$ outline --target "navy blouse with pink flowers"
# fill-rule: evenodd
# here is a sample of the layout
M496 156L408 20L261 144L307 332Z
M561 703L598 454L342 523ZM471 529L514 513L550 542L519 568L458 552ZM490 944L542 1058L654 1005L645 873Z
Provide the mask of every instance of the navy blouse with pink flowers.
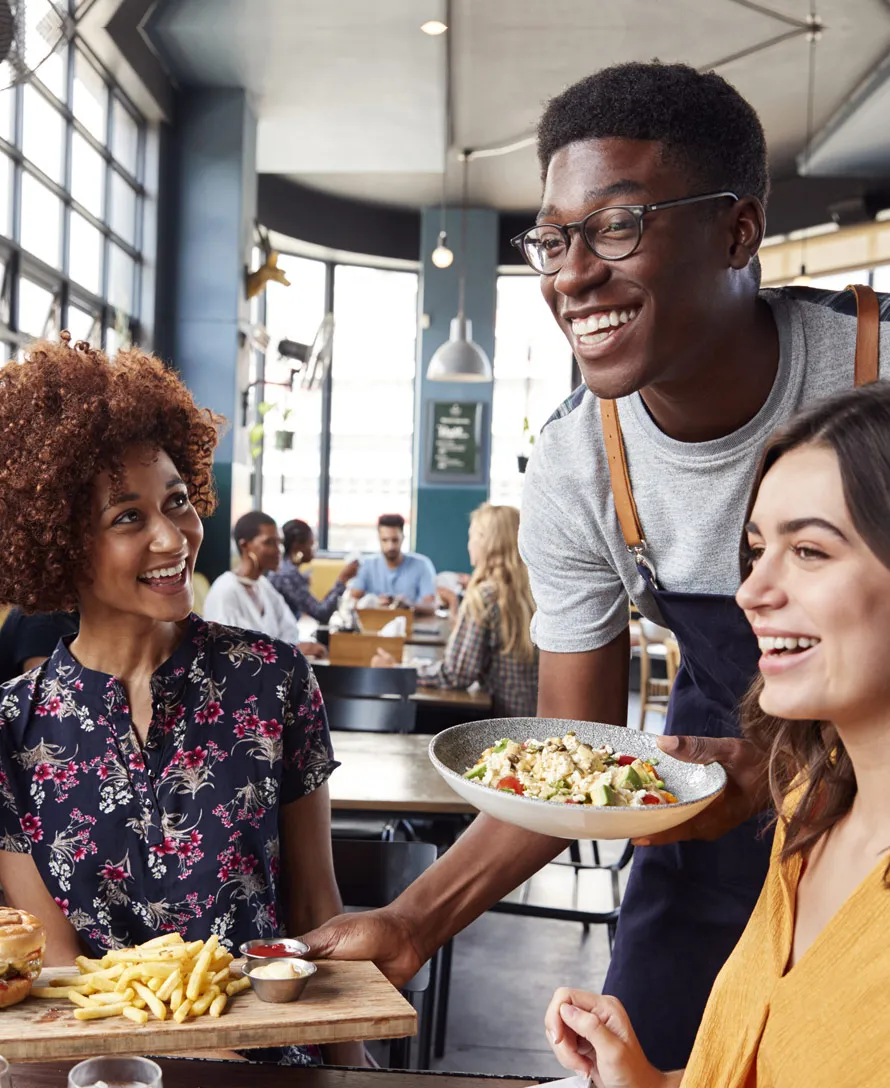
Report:
M45 884L92 954L142 941L175 929L188 940L216 935L229 949L250 938L280 935L282 918L279 891L279 807L310 793L325 782L335 767L321 695L306 661L294 647L249 632L208 623L193 615L176 653L152 676L154 715L143 750L135 737L123 685L113 677L82 668L62 641L48 662L0 688L0 850L31 853Z

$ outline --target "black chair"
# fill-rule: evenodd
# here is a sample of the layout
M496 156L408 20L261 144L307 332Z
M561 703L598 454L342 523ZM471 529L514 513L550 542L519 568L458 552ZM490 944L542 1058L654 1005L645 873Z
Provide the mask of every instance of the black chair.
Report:
M324 699L330 728L336 730L409 733L414 730L416 719L416 705L409 699L417 690L417 674L414 668L380 668L328 665L315 668L315 674Z
M345 908L371 909L387 906L437 859L437 849L430 843L414 842L334 839L332 843L335 874ZM402 993L413 1003L416 995L422 995L419 1012L417 1069L429 1069L431 1062L433 1023L433 1006L438 955L421 967L417 974L402 987ZM397 1069L410 1069L410 1038L391 1040L390 1045L390 1067Z

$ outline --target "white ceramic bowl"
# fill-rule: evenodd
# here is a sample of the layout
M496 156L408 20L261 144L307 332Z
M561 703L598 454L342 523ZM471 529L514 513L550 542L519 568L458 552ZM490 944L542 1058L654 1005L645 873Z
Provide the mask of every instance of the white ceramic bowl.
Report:
M685 763L668 756L657 747L654 735L605 724L541 718L508 718L472 722L448 728L432 739L428 754L437 771L459 795L476 808L501 821L547 835L568 839L619 839L645 837L685 822L715 800L726 787L726 773L719 764L703 765ZM665 788L679 798L678 803L637 807L603 807L567 804L528 798L484 786L463 776L485 750L504 736L519 742L532 738L542 741L573 730L583 742L595 748L609 743L615 751L644 758L657 757Z

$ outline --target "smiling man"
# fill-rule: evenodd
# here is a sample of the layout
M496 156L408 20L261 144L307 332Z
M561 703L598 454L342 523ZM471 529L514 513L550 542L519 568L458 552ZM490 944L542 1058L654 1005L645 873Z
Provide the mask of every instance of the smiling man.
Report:
M853 384L857 323L854 295L797 288L760 292L757 253L764 234L769 178L764 134L754 110L724 79L686 66L653 64L616 65L577 83L550 103L539 125L538 148L545 190L537 223L516 239L577 359L585 382L549 421L538 442L526 476L520 537L537 607L532 633L540 651L539 715L625 723L628 694L628 602L676 633L683 655L666 731L695 737L677 750L728 762L733 788L685 833L721 838L639 848L624 899L606 990L622 999L649 1060L663 1070L685 1066L711 985L746 923L763 884L770 847L744 791L744 749L737 737L736 705L755 674L760 651L733 596L739 583L739 550L747 498L766 437L798 408ZM372 957L395 978L408 978L415 963L559 852L566 844L480 818L453 848L387 910L336 922L310 940L324 954ZM879 295L881 359L890 366L890 299Z

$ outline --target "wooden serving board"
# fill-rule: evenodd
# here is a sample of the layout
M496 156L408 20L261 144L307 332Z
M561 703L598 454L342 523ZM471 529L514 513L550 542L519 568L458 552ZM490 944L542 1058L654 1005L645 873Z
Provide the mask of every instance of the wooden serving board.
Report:
M0 1054L12 1061L40 1061L50 1059L72 1059L105 1054L162 1054L206 1050L239 1050L255 1047L310 1044L402 1037L417 1034L417 1013L371 962L317 961L318 969L297 1001L279 1005L260 1001L250 989L231 999L221 1018L205 1015L179 1024L171 1019L162 1022L152 1017L142 1026L122 1017L85 1021L74 1019L75 1006L66 999L58 1001L30 997L20 1004L0 1010ZM52 978L77 974L77 968L46 968L35 985L47 986Z

